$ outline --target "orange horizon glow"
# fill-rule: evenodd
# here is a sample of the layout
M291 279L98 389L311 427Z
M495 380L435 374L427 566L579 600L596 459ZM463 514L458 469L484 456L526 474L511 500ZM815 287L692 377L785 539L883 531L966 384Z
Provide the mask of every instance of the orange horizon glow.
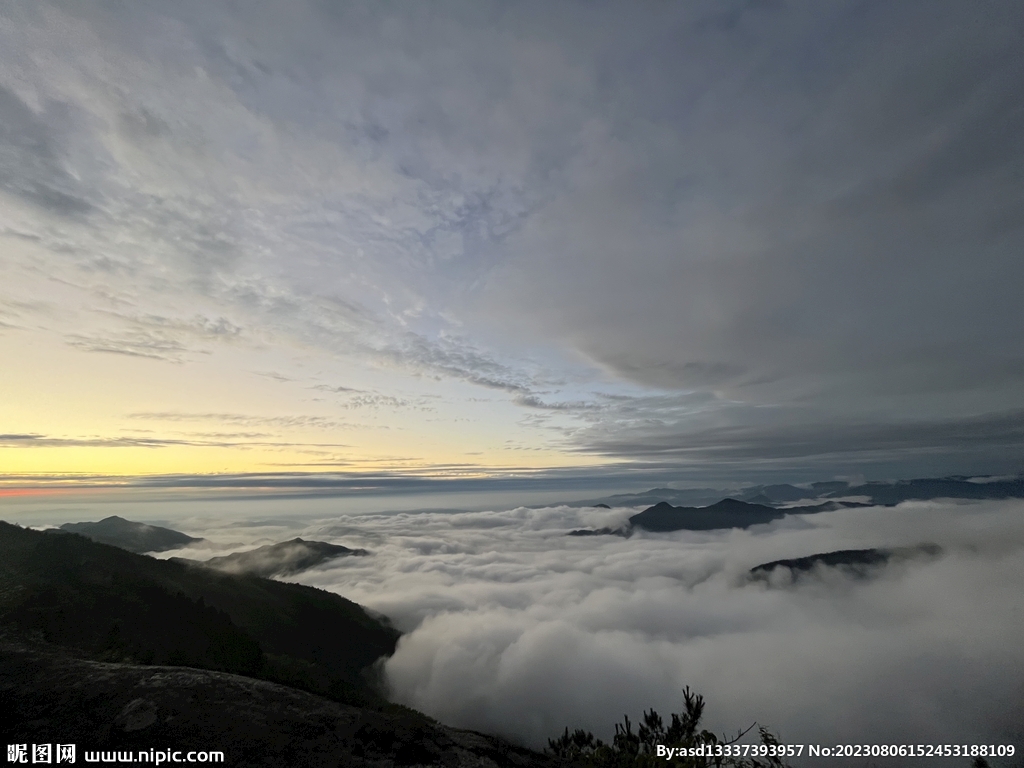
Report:
M0 497L16 497L35 496L58 495L66 492L70 489L58 488L0 488Z

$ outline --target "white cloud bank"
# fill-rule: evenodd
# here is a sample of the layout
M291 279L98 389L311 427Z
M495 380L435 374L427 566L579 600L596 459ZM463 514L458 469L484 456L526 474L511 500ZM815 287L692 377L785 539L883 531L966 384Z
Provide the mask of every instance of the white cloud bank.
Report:
M625 712L633 718L652 705L664 715L681 707L680 689L687 684L707 696L706 725L721 733L758 720L792 743L996 743L1021 742L1024 702L1024 501L982 502L921 502L789 518L752 530L585 538L564 536L571 528L617 524L634 510L550 508L477 513L432 512L342 517L280 532L370 548L372 557L346 558L298 577L304 582L331 589L392 617L406 635L385 668L395 698L450 724L504 734L538 746L565 726L590 728L604 737ZM840 549L941 544L943 556L889 565L868 581L828 571L786 586L747 582L744 573L761 562ZM241 532L235 525L226 535L236 542ZM261 537L275 536L263 523Z

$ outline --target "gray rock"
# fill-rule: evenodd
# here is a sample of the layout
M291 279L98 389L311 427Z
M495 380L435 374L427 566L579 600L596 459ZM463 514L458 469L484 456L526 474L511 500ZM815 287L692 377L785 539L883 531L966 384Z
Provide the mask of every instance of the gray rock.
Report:
M537 768L554 764L549 757L487 735L446 727L415 711L394 705L371 709L348 706L284 686L221 672L175 667L104 663L77 658L66 650L8 638L0 641L0 726L9 743L75 743L79 751L164 748L224 751L226 764L240 766L290 766L295 768L425 766L447 766L451 768Z

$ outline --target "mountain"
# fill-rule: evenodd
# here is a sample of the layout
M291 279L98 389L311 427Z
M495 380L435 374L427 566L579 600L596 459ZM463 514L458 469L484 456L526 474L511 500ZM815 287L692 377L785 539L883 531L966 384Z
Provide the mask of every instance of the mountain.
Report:
M76 743L78 761L117 762L111 750L142 750L153 763L153 750L221 750L227 763L250 766L391 766L436 765L475 768L538 768L552 764L548 757L478 733L445 727L413 710L387 703L372 687L371 667L379 657L393 653L399 633L354 603L330 592L249 575L226 574L203 566L151 558L69 533L39 532L0 522L0 733L7 743Z
M814 482L808 489L785 484L752 487L745 490L740 499L748 502L778 504L807 499L824 499L856 496L867 497L872 505L891 506L907 500L926 500L938 498L987 499L1024 498L1024 477L991 477L971 478L960 476L939 478L925 478L887 482L875 481L853 484L843 481Z
M851 570L861 576L866 575L871 567L883 565L895 559L904 559L923 556L935 556L941 553L941 548L933 544L923 544L915 547L889 548L877 548L836 551L789 559L783 559L761 564L750 569L749 573L754 577L766 577L777 568L788 568L795 576L801 573L807 573L820 566L827 567L841 567Z
M730 528L744 528L782 518L790 514L809 514L847 508L869 506L858 502L828 501L819 504L780 508L728 498L704 507L676 507L665 502L661 502L629 518L627 524L621 528L581 529L571 531L566 535L575 536L614 535L629 537L635 528L654 532L668 532L680 530L714 530Z
M83 535L95 541L115 546L137 553L166 551L180 548L202 540L171 529L130 521L117 516L111 516L97 522L88 522L68 523L60 526L60 530Z
M695 505L711 504L723 498L726 493L721 490L705 488L689 489L654 488L643 492L619 494L581 501L566 502L565 506L574 507L628 507L649 506L664 501L678 504Z
M368 554L366 550L350 548L318 541L305 541L299 537L290 541L264 546L248 551L212 558L198 564L227 573L256 575L266 577L291 575L307 569L331 559L348 556L364 556Z
M759 503L757 499L763 498L769 503L786 503L814 497L817 493L788 484L775 484L777 485L758 486L749 490L740 498L745 501Z
M828 567L849 566L857 567L877 565L886 563L890 556L890 550L872 548L870 549L844 550L816 554L799 558L783 559L761 564L750 569L749 573L754 576L766 575L777 568L787 568L793 571L808 572L820 565Z
M151 749L191 751L222 750L225 765L306 768L388 768L421 765L473 768L538 768L553 764L548 757L478 733L446 727L417 712L391 704L371 708L351 706L280 685L221 672L178 667L95 662L38 642L0 640L0 731L5 743L76 743L76 763L88 761L85 751L144 751L153 763ZM167 765L174 763L163 753Z
M257 577L222 573L209 568L135 554L73 534L39 532L0 522L0 626L23 637L38 637L98 660L187 665L255 676L300 687L341 699L361 700L374 697L366 676L374 661L393 652L400 634L383 620L370 616L362 607L332 592Z
M867 497L872 505L894 505L903 501L940 498L989 499L1024 498L1024 476L1006 477L974 477L952 476L941 478L927 478L889 482L873 481L854 485L846 481L831 481L815 482L806 487L783 484L750 486L734 492L706 488L690 489L656 488L637 493L621 494L595 499L566 503L572 507L597 506L601 503L617 507L651 506L664 502L671 504L701 508L714 503L727 496L739 501L766 506L775 506L801 500L823 500L854 496Z
M608 527L597 529L579 529L571 531L565 535L579 537L603 535L613 535L627 537L631 536L631 531L628 527L624 528L619 528L613 529Z
M917 479L892 482L870 482L828 491L824 496L869 496L875 505L893 505L910 500L925 500L937 498L984 499L1024 498L1024 476L1012 478L974 478L956 477Z
M629 524L633 527L655 532L665 532L681 530L710 530L726 528L743 528L772 521L784 517L786 513L774 508L758 504L751 504L731 498L728 498L706 507L675 507L663 501L629 518Z

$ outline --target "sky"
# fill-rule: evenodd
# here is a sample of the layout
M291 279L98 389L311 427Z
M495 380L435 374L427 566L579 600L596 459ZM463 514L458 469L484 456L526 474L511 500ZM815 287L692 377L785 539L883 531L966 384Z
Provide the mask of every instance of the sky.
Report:
M1015 2L497 2L192 1L10 0L0 8L0 489L6 495L75 487L360 489L505 487L638 489L657 484L1016 473L1024 469L1024 175L1024 6Z
M757 721L789 744L1017 744L1022 743L1024 646L1018 641L1024 628L1024 499L978 502L926 501L790 516L748 529L579 537L566 536L571 529L620 525L637 509L552 507L454 513L329 514L227 516L195 508L177 523L179 529L204 540L186 549L158 554L199 559L298 537L364 548L367 556L338 558L287 579L335 591L388 616L404 634L382 669L392 698L451 725L502 735L538 748L565 729L585 728L608 740L625 714L635 722L652 706L665 718L682 709L682 689L688 685L707 699L704 727L729 736ZM862 578L840 569L818 569L795 580L778 571L767 581L749 579L747 570L764 562L844 549L911 548L938 544L940 552L895 560ZM879 758L872 765L906 764Z

